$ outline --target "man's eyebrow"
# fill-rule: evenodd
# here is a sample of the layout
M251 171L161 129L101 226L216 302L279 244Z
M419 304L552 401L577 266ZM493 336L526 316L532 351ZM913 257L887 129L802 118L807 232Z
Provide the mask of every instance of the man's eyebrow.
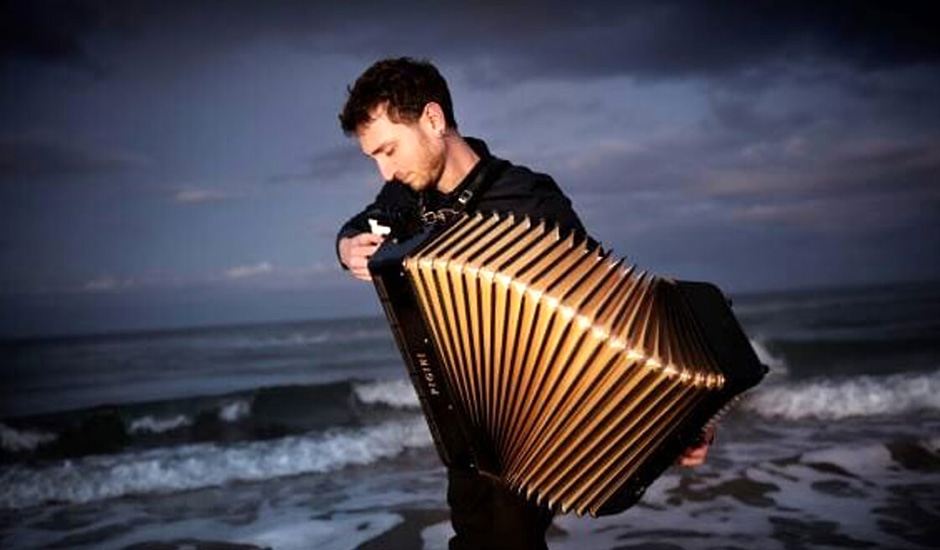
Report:
M395 140L388 140L381 143L377 146L371 151L364 151L364 155L371 157L382 151L390 146L394 145Z

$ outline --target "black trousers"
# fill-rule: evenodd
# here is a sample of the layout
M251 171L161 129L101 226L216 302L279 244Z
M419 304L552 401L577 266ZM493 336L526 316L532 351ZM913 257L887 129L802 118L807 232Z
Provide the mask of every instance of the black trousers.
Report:
M547 550L545 534L552 521L553 514L550 510L527 501L513 493L493 479L470 472L448 470L448 485L447 498L451 511L451 521L456 535L449 542L449 550Z

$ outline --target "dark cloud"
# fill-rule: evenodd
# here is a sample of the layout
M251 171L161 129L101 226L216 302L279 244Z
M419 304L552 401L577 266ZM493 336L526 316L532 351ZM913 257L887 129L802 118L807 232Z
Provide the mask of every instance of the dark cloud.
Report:
M392 55L424 56L436 62L455 87L461 127L487 139L495 153L553 175L571 196L587 226L602 241L655 271L755 288L844 281L846 274L873 281L940 274L940 190L940 103L933 99L940 84L940 34L929 28L931 3L919 2L634 1L630 2L382 2L206 1L0 0L0 165L1 182L100 182L93 186L0 185L4 229L16 239L0 245L3 282L8 289L70 288L89 280L92 288L138 288L159 263L175 278L203 264L212 274L229 265L288 265L288 259L318 254L333 265L333 228L375 194L379 177L354 143L341 143L336 118L346 84L371 60ZM267 182L306 184L257 189L268 173ZM160 161L156 166L123 147L132 147ZM199 316L189 308L176 321L191 322Z
M552 8L535 10L524 7L495 9L486 24L486 40L473 40L469 32L454 29L461 45L455 55L473 54L476 75L497 79L548 76L567 77L576 76L591 77L620 75L644 78L669 78L760 75L779 71L782 67L807 61L843 64L865 70L921 64L936 64L940 59L940 38L929 26L931 7L928 2L897 2L893 3L736 1L714 2L675 1L671 2L591 2L563 3ZM486 13L468 14L472 21L486 20Z
M837 104L854 100L837 89L830 97L781 107L774 95L713 93L705 117L697 125L693 122L665 136L654 135L581 143L567 155L555 155L538 160L569 189L597 206L598 217L609 216L602 211L617 200L629 214L620 220L603 218L600 224L618 228L619 235L700 233L716 227L730 235L747 227L800 231L811 235L852 234L864 242L882 242L884 235L901 230L916 236L926 227L940 226L940 133L931 122L940 120L936 108L925 108L920 124L901 123L878 108L888 97L867 98L855 107L839 109Z
M3 0L0 4L0 61L21 57L40 61L72 65L96 72L100 69L88 51L86 44L88 36L103 28L108 3L93 1L83 2L56 0L45 2L34 2L27 0Z
M25 56L52 62L89 61L95 54L90 38L103 34L120 35L131 41L150 32L172 32L181 39L198 39L194 56L243 41L273 36L325 52L375 57L404 53L429 57L461 67L480 82L510 82L521 78L625 75L646 78L698 77L762 72L769 67L807 60L829 61L866 70L921 64L935 65L940 59L940 34L931 29L931 2L896 1L891 3L842 1L828 2L742 1L697 2L678 0L667 2L484 2L468 3L424 2L403 7L395 3L378 2L338 4L297 2L79 2L75 1L37 2L5 1L2 50L3 56Z
M72 2L35 2L6 0L0 6L0 51L4 55L21 55L51 61L60 61L72 58L84 57L85 52L81 43L83 35L95 28L93 21L96 10L90 5L85 6Z
M355 143L350 142L342 146L332 148L312 156L305 170L288 173L278 174L268 178L268 182L276 184L285 183L304 183L327 184L344 179L348 176L359 177L367 175L374 178L375 168Z
M0 137L0 182L11 183L28 178L38 178L42 181L54 181L61 177L65 178L110 173L141 168L150 164L146 158L126 151L104 149L72 143L60 138L25 136Z
M197 205L227 203L231 201L242 200L250 196L246 193L234 191L221 191L212 189L188 187L178 189L172 192L173 200L177 203L189 205Z

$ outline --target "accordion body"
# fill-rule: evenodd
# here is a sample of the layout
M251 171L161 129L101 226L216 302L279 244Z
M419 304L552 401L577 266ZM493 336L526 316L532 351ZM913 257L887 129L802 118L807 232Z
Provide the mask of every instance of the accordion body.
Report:
M636 503L645 491L734 399L761 380L767 369L759 361L720 290L708 283L676 281L643 273L613 257L585 235L563 233L550 224L512 216L478 214L427 229L410 239L386 241L369 263L373 281L414 384L438 452L445 465L494 477L522 496L558 511L598 516L620 512Z

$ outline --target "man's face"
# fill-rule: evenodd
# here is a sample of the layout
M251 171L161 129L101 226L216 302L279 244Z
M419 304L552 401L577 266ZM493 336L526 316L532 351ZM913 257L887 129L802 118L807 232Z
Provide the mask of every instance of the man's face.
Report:
M384 105L380 105L372 113L373 120L359 128L357 135L362 151L368 156L376 161L380 173L385 181L397 179L417 192L436 187L444 167L444 146L430 122L426 111L416 122L395 122L389 119Z

